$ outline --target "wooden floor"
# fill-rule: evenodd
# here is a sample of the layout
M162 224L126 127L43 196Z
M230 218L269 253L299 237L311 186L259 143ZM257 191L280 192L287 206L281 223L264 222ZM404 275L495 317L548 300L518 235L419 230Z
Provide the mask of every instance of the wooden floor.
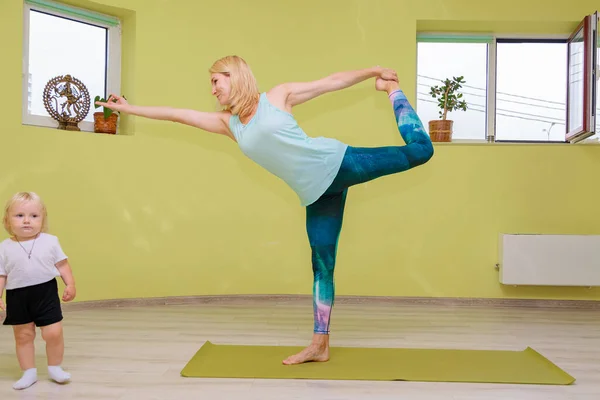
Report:
M21 376L14 353L14 341L10 327L0 326L0 399L246 399L333 399L490 400L600 400L600 311L592 309L587 310L477 306L404 305L390 303L338 304L333 312L331 346L405 347L521 350L527 346L533 347L576 378L575 384L568 386L399 382L203 379L180 377L180 371L206 340L226 344L301 345L308 344L312 330L311 303L307 300L279 301L235 300L210 304L116 307L65 311L65 333L66 355L63 367L74 375L71 384L57 385L47 379L44 345L39 334L36 341L39 382L23 392L14 391L10 385Z

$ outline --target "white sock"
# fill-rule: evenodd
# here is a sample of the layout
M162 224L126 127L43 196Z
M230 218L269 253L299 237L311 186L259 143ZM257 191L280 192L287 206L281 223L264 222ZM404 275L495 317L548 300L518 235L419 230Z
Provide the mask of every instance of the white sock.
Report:
M13 384L13 388L17 390L21 390L29 387L34 384L37 380L37 370L36 368L32 368L25 371L24 372L20 380Z
M71 375L63 370L60 366L48 366L48 373L51 379L59 383L63 383L68 381L71 379Z

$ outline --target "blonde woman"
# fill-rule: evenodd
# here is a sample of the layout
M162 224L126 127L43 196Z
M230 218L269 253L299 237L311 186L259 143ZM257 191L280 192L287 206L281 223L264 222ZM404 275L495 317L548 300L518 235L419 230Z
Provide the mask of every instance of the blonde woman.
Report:
M48 223L46 207L39 196L33 192L18 192L7 202L3 219L4 227L11 237L0 243L0 309L7 312L4 324L13 326L18 361L23 372L22 378L13 385L14 389L21 390L33 385L37 380L37 370L35 366L35 356L34 341L36 334L35 328L39 326L46 345L48 372L51 379L59 383L67 382L72 376L61 368L64 354L64 344L62 322L63 318L56 278L61 276L66 286L62 298L67 303L75 298L76 292L74 279L67 257L64 253L57 237L47 233ZM2 302L1 295L6 287L6 305Z
M236 143L245 155L288 184L298 195L301 205L306 208L306 227L312 252L314 329L312 343L299 353L284 359L283 364L297 364L310 361L329 361L330 316L334 301L334 271L337 248L348 187L384 176L408 170L426 162L433 156L433 146L419 118L400 89L395 71L379 67L336 73L316 81L283 83L262 94L248 64L239 56L228 56L216 61L210 69L212 93L223 107L221 112L205 112L165 107L133 106L120 96L111 95L107 103L95 103L118 111L153 119L177 122L226 136ZM299 126L292 113L293 107L326 93L346 88L375 77L375 89L388 93L400 133L407 145L372 148L353 147L332 138L308 136Z

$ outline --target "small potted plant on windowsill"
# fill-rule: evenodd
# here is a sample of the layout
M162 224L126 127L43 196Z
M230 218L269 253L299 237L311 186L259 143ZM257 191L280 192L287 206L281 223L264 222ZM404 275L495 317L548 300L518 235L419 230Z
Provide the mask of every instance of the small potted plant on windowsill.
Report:
M440 120L433 120L429 121L429 133L432 141L437 142L449 142L452 140L453 126L453 121L447 119L448 112L460 110L467 111L467 105L465 100L461 100L463 94L459 92L465 82L462 75L459 77L453 77L453 80L448 79L442 81L443 85L431 87L430 95L438 100Z
M116 134L118 117L119 113L108 108L100 105L96 105L95 108L103 107L103 112L94 112L94 132L99 133ZM106 103L108 101L100 96L96 96L94 100L94 104L98 101ZM111 101L117 102L113 98ZM121 97L125 98L124 96Z

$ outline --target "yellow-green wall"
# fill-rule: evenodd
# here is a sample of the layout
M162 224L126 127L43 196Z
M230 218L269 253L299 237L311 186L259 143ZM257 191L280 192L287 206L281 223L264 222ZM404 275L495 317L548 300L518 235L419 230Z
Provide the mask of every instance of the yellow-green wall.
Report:
M5 199L17 190L39 191L49 207L50 226L71 259L78 286L78 300L164 296L229 294L308 294L311 290L310 250L305 236L304 213L294 193L283 183L245 158L232 141L191 128L144 119L128 119L122 137L21 126L22 0L3 0L0 4L0 37L4 37L0 67L3 89L0 104L3 155L0 159L0 198ZM569 299L600 299L600 290L584 288L505 288L499 284L496 270L498 232L599 234L597 171L600 165L600 146L538 145L436 145L434 159L421 168L351 189L339 250L336 286L339 295L463 297L516 297ZM276 2L266 1L197 2L178 0L71 0L67 2L118 14L125 19L123 91L133 103L214 110L207 70L213 60L228 54L242 55L251 65L263 91L280 81L316 79L335 71L381 65L395 68L409 97L414 100L416 64L415 34L419 23L431 28L468 23L474 30L492 26L526 26L528 22L564 31L595 10L592 0L553 6L544 1L506 1L492 5L476 0L398 1L384 0ZM386 96L374 91L372 81L299 107L295 113L310 136L331 136L356 146L402 145Z

